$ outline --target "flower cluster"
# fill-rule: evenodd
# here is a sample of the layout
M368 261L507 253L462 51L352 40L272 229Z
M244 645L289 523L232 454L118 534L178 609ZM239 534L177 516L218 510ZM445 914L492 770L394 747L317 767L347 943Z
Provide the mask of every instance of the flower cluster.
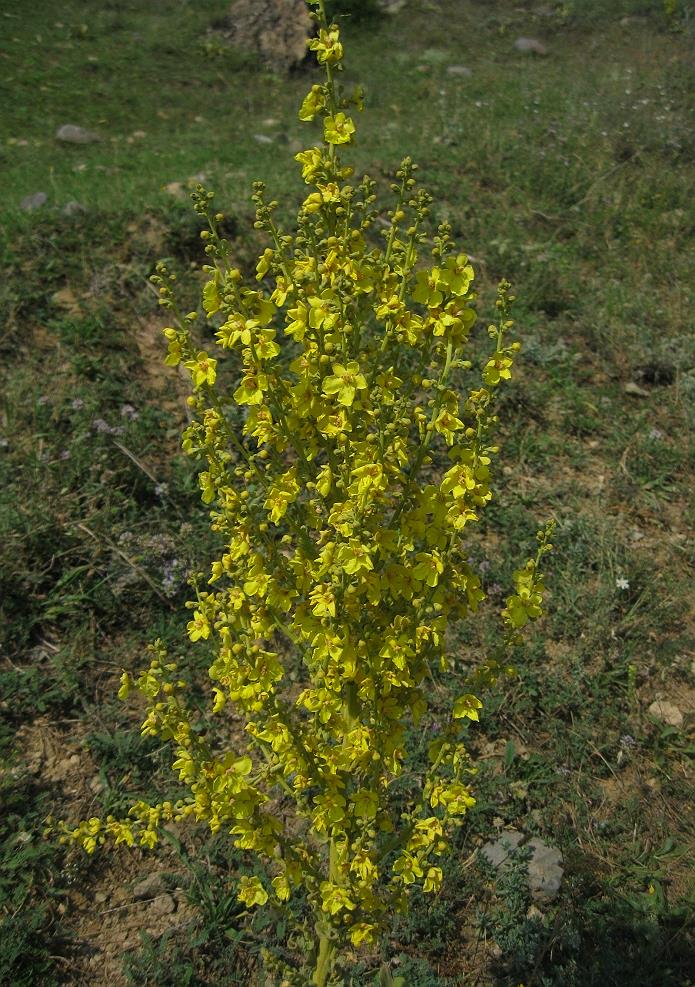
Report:
M266 860L269 880L242 878L238 896L249 906L285 900L299 887L309 897L322 940L315 983L335 941L371 942L395 909L404 909L411 886L437 892L450 833L473 803L464 737L466 721L477 720L482 703L475 695L500 669L500 655L485 658L432 742L417 797L405 807L394 783L404 769L408 728L428 715L431 676L452 667L446 639L449 626L476 612L485 592L467 557L465 537L491 499L495 391L510 375L519 344L510 340L509 284L499 286L497 323L489 327L492 350L478 373L467 356L475 315L474 269L443 226L429 246L425 231L430 198L416 183L417 166L405 158L397 172L383 248L375 247L375 184L367 178L353 185L337 149L354 141L362 93L346 94L338 83L344 53L337 26L327 23L321 0L313 0L319 33L311 43L326 79L312 88L299 109L302 121L320 120L322 141L295 155L308 188L292 235L280 229L262 183L255 184L256 227L269 237L250 285L234 265L209 193L198 187L194 207L208 221L203 305L217 348L204 348L194 339L195 312L167 327L168 365L182 365L191 376L193 420L184 433L184 449L207 461L199 483L223 548L205 584L197 583L188 635L213 649L211 711L220 716L229 703L244 717L248 743L243 751L222 752L194 726L184 684L160 643L154 646L151 666L134 679L124 674L121 696L134 686L148 701L144 731L175 744L175 770L192 794L183 803L133 807L132 822L88 820L74 833L89 851L107 836L150 846L164 821L191 817L230 834L236 845ZM502 614L506 644L516 641L520 627L541 613L540 557L549 548L546 530L537 557L516 574L516 590ZM161 266L156 279L164 306L177 314L168 274ZM474 382L463 396L454 384L466 373Z

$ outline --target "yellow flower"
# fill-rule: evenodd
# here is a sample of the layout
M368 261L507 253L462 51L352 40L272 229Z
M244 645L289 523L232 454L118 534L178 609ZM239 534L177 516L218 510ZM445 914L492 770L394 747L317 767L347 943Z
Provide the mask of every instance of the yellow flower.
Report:
M307 183L311 183L323 169L323 156L321 151L317 148L312 148L299 152L295 156L295 160L299 162L302 166L302 176Z
M439 287L440 283L440 272L439 268L435 267L430 270L419 272L416 276L416 286L412 293L412 297L414 301L424 304L430 308L436 308L443 302L443 294Z
M186 361L185 366L190 371L194 387L198 388L204 384L211 386L215 383L216 375L216 367L217 361L209 356L205 351L197 352L195 360Z
M323 87L319 85L313 85L310 91L304 99L299 110L299 119L303 121L312 121L324 104L324 98Z
M512 361L510 358L500 353L496 355L488 361L482 375L486 384L493 385L497 384L502 380L510 379L512 375L511 373Z
M440 867L430 867L427 872L423 885L423 891L427 893L430 892L436 892L440 889L443 877L443 873Z
M318 37L312 40L309 45L310 50L316 51L317 60L321 64L335 65L343 58L343 47L339 40L339 30L333 26L329 30L321 29Z
M367 383L365 378L360 372L359 364L355 361L349 361L346 367L340 364L333 364L333 375L326 378L323 383L323 392L327 395L337 395L338 403L350 408L354 401L358 390L363 390L367 388Z
M265 374L249 371L243 379L241 384L234 393L233 397L237 404L244 404L254 405L262 403L264 391L267 387L267 378Z
M264 905L268 900L268 895L261 882L258 877L253 877L241 876L239 883L239 889L237 897L241 901L248 907L252 907L256 905Z
M329 116L324 119L324 139L327 144L338 145L352 142L352 136L356 130L354 122L341 111L334 116Z
M196 610L192 620L187 624L187 628L190 640L194 642L202 638L208 639L211 632L211 628L207 619L201 612Z

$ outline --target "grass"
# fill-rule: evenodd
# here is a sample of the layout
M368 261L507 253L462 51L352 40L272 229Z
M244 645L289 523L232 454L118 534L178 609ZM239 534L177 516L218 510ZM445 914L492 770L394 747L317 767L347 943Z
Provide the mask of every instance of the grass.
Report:
M413 3L399 17L346 20L350 79L366 84L369 99L354 160L383 184L403 153L412 154L435 197L435 220L448 219L478 264L483 314L502 274L514 281L524 346L522 367L501 408L504 464L487 534L470 550L484 566L492 603L504 596L514 562L529 548L536 525L551 513L559 519L547 619L518 662L519 677L488 698L481 726L471 733L479 803L458 838L441 897L417 899L382 950L409 985L685 985L693 983L692 815L695 691L692 599L695 355L692 331L692 12L654 2L499 3ZM0 165L8 192L0 204L4 278L0 287L0 649L0 983L256 984L260 945L281 957L297 948L279 916L240 918L230 877L253 863L203 834L174 833L161 852L83 862L43 839L45 818L122 811L132 793L171 792L166 752L139 737L139 712L114 701L120 669L140 666L147 642L158 635L182 652L195 682L205 673L205 655L185 642L186 575L209 560L213 548L192 465L177 446L186 406L173 376L161 367L160 318L147 279L158 256L169 256L193 305L200 240L185 195L186 180L203 172L217 194L242 263L256 247L247 192L253 178L265 179L288 217L301 192L291 151L311 133L295 117L311 71L280 80L224 46L208 29L228 4L165 0L155 5L68 0L59 7L37 2L29 19L4 10L0 59ZM503 826L520 828L563 849L566 873L559 899L534 912L519 860L502 878L480 870L473 852ZM164 870L176 911L161 914L131 896L134 882L152 870ZM98 131L100 143L66 147L53 139L63 122ZM686 714L683 728L665 725L648 712L657 696L672 701ZM550 50L546 58L521 55L512 45L520 34L540 37ZM374 962L354 960L354 985L374 983ZM49 204L33 214L18 209L21 199L44 190ZM462 654L485 641L466 628L453 647ZM79 200L85 212L63 215L68 201ZM470 77L448 73L452 64L470 67Z

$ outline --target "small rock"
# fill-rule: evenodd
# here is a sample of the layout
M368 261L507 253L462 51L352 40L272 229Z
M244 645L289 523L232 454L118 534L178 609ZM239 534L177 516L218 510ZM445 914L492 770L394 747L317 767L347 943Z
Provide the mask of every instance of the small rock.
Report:
M273 143L273 139L267 135L261 134L254 134L253 137L257 143L265 145L269 145Z
M81 759L79 754L72 754L69 759L69 763L74 766L79 766Z
M679 728L683 725L684 716L680 709L672 703L665 700L656 700L648 707L648 713L663 723L667 725Z
M630 381L623 386L623 392L628 395L640 397L650 397L649 392L634 382Z
M450 65L447 69L447 74L451 76L468 77L472 77L472 70L466 66L460 65Z
M79 315L81 312L81 307L79 302L71 288L67 287L53 293L51 297L51 303L65 310L71 315Z
M441 49L433 48L428 48L421 53L421 57L426 63L439 65L447 60L447 52Z
M134 886L132 893L135 900L141 900L154 898L166 890L162 874L158 873L154 873L149 875Z
M61 211L63 216L72 217L86 213L86 207L76 200L72 200L65 204L65 205Z
M407 0L378 0L378 4L382 12L391 15L399 13L407 4Z
M524 835L516 830L507 830L503 832L498 840L485 844L480 851L486 858L492 866L499 867L507 861L511 853L523 843L524 839Z
M302 64L307 57L307 41L315 30L304 0L266 0L262 4L255 0L234 0L229 10L224 35L235 48L248 54L255 53L269 69L275 72L285 72Z
M560 851L548 845L538 837L527 840L525 835L515 830L506 830L497 841L487 843L480 851L495 868L506 870L517 849L531 849L531 854L527 866L529 890L537 901L552 901L559 891L564 871L562 864L563 859Z
M64 758L55 762L52 769L52 774L55 779L59 781L65 780L70 772L71 766L69 758Z
M185 194L184 183L179 181L175 181L165 184L162 189L171 195L181 199Z
M65 143L80 144L85 144L99 142L101 138L96 134L86 129L76 125L70 124L65 124L60 127L56 133L56 139Z
M97 774L90 779L89 783L89 787L92 792L96 794L104 790L104 784L100 776Z
M159 915L165 915L174 912L176 908L176 901L170 894L161 894L153 900L150 907L153 912Z
M102 891L97 891L94 896L94 899L97 904L104 904L108 900L108 896L106 892Z
M537 54L543 56L547 55L547 49L538 39L523 37L518 37L514 43L514 48L518 51L525 53Z
M22 199L20 203L20 209L27 212L34 211L44 206L48 200L46 193L42 192L37 192Z
M562 853L557 849L549 846L539 838L532 838L526 845L532 849L533 854L528 863L528 886L535 899L542 901L552 901L558 894L564 873Z

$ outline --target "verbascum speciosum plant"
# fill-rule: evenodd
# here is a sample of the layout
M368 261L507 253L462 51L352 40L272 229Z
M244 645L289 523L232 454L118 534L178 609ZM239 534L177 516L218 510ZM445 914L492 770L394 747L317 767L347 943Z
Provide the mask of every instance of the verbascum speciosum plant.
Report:
M478 720L482 690L502 672L522 627L541 614L541 558L549 548L550 527L539 533L538 555L516 573L516 586L503 611L498 651L478 659L447 653L448 628L474 616L485 593L468 559L467 536L491 498L495 392L510 376L519 344L510 339L509 284L500 285L489 351L477 369L467 357L475 317L474 268L452 242L446 225L429 241L426 230L430 196L416 185L416 166L407 157L397 170L384 244L378 247L375 184L367 178L355 185L340 155L355 141L354 109L361 109L361 92L346 95L338 82L344 58L339 29L327 22L323 0L311 0L318 35L309 43L325 76L302 101L300 119L319 124L322 140L296 155L308 188L293 233L280 229L262 183L255 184L256 227L268 236L251 284L234 265L209 193L198 187L194 208L206 219L203 306L215 340L212 349L195 340L195 314L178 317L170 276L161 264L156 277L162 303L171 314L166 362L190 372L192 421L184 432L184 449L207 463L199 481L221 549L206 580L197 580L188 635L211 653L211 716L201 725L175 664L156 641L150 666L139 675L124 674L120 696L136 688L148 701L143 731L173 744L174 770L191 795L182 801L134 805L127 821L90 819L70 832L89 852L108 839L150 848L167 822L192 819L229 835L235 846L260 858L266 877L240 877L237 894L249 909L271 903L277 910L299 893L309 905L313 946L295 983L340 984L341 956L383 935L396 913L406 910L412 887L437 894L451 834L473 803L470 763L463 743L468 722ZM446 681L460 666L473 667L430 740L428 765L406 785L401 785L410 728L427 719L433 680ZM231 710L245 722L244 739L231 751L215 728ZM461 394L452 381L469 378L473 385Z

